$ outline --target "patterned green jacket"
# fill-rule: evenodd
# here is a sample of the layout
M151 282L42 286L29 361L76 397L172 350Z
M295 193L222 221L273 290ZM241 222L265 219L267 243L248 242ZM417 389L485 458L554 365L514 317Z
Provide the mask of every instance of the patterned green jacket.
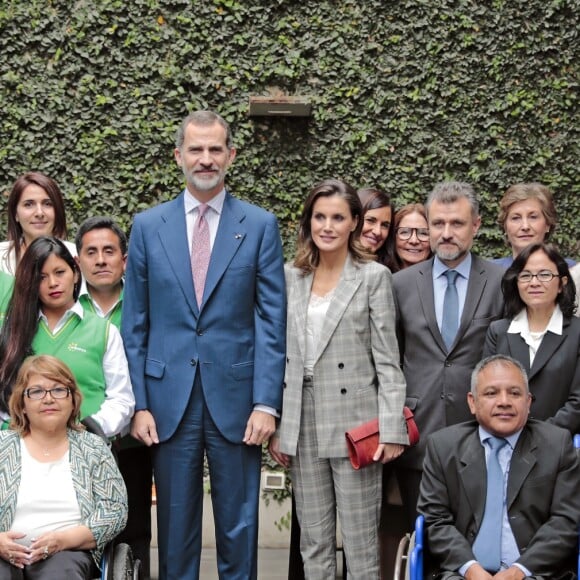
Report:
M80 432L69 430L69 453L72 478L82 518L81 524L86 526L91 530L97 545L91 552L98 567L104 546L124 529L127 517L127 492L121 475L110 451L100 437L84 431ZM17 503L21 474L21 454L20 437L15 431L0 431L0 532L10 531Z

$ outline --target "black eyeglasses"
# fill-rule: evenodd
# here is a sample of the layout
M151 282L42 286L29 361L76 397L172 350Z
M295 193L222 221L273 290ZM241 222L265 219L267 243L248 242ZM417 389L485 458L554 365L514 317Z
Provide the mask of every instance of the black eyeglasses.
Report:
M396 229L397 236L402 240L409 240L415 232L419 241L429 241L429 229L425 228L418 228L400 227Z
M24 392L26 396L30 399L35 400L40 400L45 398L49 392L54 399L63 399L68 397L70 393L70 388L62 386L58 386L51 389L46 389L39 387L33 387L27 388Z
M542 270L535 274L528 271L523 271L518 274L517 279L519 282L526 283L530 283L534 277L540 282L544 283L548 283L554 278L558 278L561 276L559 274L555 274L548 270Z

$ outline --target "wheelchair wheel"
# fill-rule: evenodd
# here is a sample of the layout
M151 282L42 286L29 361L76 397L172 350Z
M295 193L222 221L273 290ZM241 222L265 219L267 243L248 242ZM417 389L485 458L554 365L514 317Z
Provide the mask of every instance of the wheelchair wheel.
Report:
M404 575L405 580L411 580L411 571L410 558L415 546L415 533L413 532L410 537L406 559L405 576Z
M396 555L396 559L395 563L393 576L393 580L404 580L404 573L406 569L406 563L408 556L408 547L410 538L410 534L406 533L401 539L399 543Z
M141 580L142 576L141 565L141 561L136 559L133 563L133 571L132 580Z
M133 572L133 558L131 550L128 544L117 544L114 551L113 566L113 580L133 580L134 577Z
M114 547L112 543L109 543L105 548L103 554L101 562L101 574L98 578L98 580L113 580L113 565Z

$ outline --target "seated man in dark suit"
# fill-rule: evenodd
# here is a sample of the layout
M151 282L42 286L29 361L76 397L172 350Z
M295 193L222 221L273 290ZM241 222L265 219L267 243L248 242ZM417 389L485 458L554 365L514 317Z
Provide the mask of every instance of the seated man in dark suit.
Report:
M520 363L504 355L495 355L480 362L473 371L468 401L469 407L476 420L445 428L433 434L428 442L417 510L425 516L428 548L439 578L518 580L525 577L559 579L574 579L574 557L578 544L578 527L580 519L579 463L568 432L556 426L527 418L531 401L525 372Z

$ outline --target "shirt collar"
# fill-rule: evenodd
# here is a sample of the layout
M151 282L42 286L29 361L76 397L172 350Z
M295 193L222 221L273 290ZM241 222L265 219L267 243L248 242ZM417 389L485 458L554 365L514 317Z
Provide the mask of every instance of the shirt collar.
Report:
M206 203L219 215L221 214L225 200L226 192L225 187L223 190ZM187 214L197 209L201 202L192 195L186 187L184 198L184 203L185 213Z
M112 307L105 313L89 292L84 278L79 295L79 298L84 297L91 303L95 311L102 317L106 316L109 312L113 311L118 304L123 301L124 287L124 277L121 281L121 291L118 299Z
M76 314L79 318L84 319L84 311L82 306L79 301L76 301L70 309L66 311L62 318L59 320L63 320L69 318L73 315ZM48 320L40 308L39 310L38 318L43 320L48 324Z
M526 309L524 308L513 318L508 328L507 332L513 334L520 334L523 336L530 336L528 319ZM545 332L551 332L558 335L562 335L563 331L563 314L558 304L557 303L549 322L546 328Z
M446 271L451 269L457 271L464 279L468 280L471 268L472 258L471 254L469 251L464 259L454 268L450 268L445 264L436 256L435 256L433 264L433 277L434 279L438 278L443 275Z
M512 450L514 449L521 434L523 429L521 429L516 432L508 436L503 437L509 444ZM494 436L486 430L480 425L478 429L479 438L483 446L485 447L485 441Z

